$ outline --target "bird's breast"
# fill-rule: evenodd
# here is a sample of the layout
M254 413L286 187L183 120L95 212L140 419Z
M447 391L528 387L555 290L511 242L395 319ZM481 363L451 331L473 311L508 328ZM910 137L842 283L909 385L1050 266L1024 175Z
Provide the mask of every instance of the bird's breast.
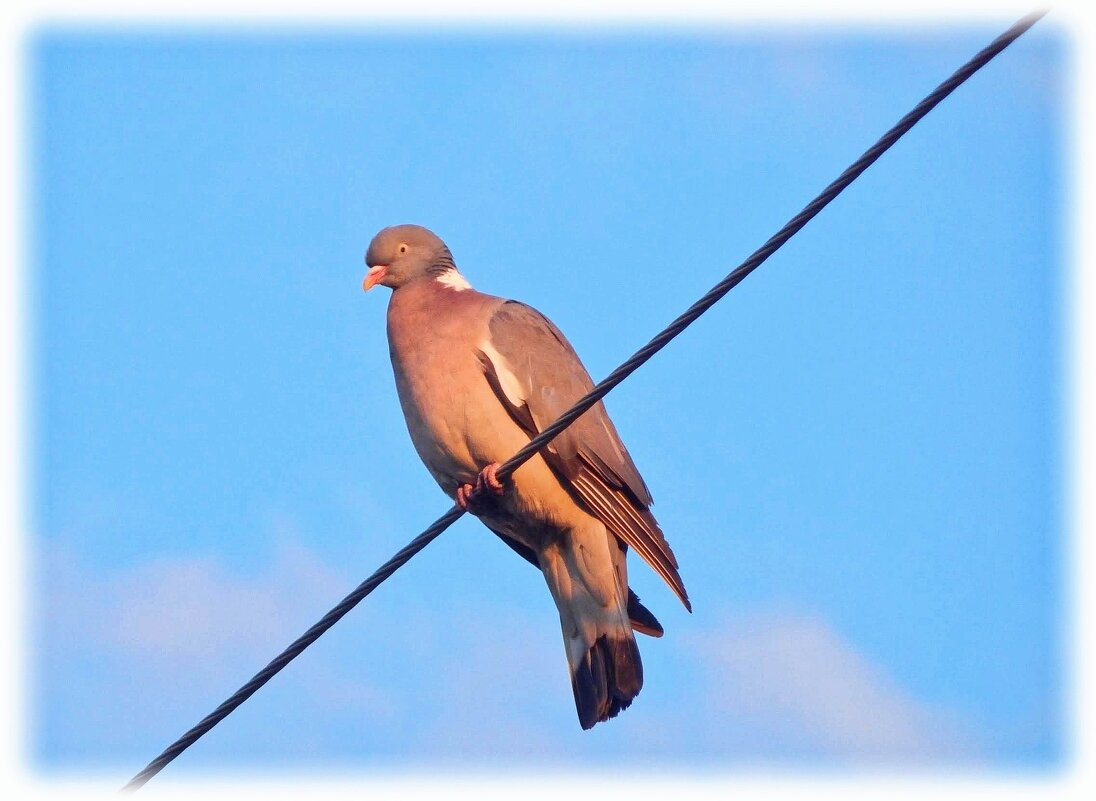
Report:
M458 484L471 482L486 463L505 459L524 442L513 437L519 432L491 390L476 355L477 345L485 338L491 309L485 303L448 306L394 293L388 320L389 347L398 395L412 442L425 465L445 492L451 493Z

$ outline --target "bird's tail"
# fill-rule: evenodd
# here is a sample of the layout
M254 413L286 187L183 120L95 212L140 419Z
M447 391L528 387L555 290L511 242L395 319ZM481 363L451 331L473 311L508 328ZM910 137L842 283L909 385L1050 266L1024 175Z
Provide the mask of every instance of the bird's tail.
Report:
M640 601L640 600L630 588L628 590L627 611L631 627L635 631L657 638L663 636L664 629L655 617Z
M588 729L628 708L643 686L643 668L632 627L657 638L663 632L659 622L629 589L625 552L614 539L610 539L602 523L592 518L590 524L569 529L566 537L549 543L538 552L538 561L558 610L574 696L574 705L583 729Z
M639 652L631 630L619 630L600 635L577 663L571 666L572 686L580 724L583 729L589 729L597 723L610 719L629 706L642 687L642 665Z
M541 550L539 561L559 612L579 722L584 730L611 718L630 705L642 687L642 665L633 630L632 616L639 618L638 629L656 635L661 633L661 626L628 589L623 553L614 543L610 545L603 527L599 523L586 529L571 530L568 540Z

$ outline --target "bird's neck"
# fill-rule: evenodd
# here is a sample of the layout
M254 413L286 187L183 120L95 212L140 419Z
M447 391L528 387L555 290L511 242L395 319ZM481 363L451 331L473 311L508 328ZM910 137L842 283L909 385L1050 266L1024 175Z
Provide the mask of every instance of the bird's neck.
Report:
M456 306L462 307L473 302L480 296L459 272L455 269L434 275L424 275L397 288L393 291L390 302L390 312L395 309L401 309L402 313L412 315L422 313L427 316L436 315Z
M391 293L387 315L388 334L392 353L402 352L407 353L421 346L423 337L455 337L468 326L468 321L478 319L479 310L486 306L499 304L501 299L480 293L473 289L455 290L431 278L424 278L403 285Z
M401 286L395 290L409 294L427 293L441 289L447 292L462 292L473 289L470 282L453 266L442 269L432 269Z
M470 283L454 266L432 277L433 281L453 291L463 291L473 289Z

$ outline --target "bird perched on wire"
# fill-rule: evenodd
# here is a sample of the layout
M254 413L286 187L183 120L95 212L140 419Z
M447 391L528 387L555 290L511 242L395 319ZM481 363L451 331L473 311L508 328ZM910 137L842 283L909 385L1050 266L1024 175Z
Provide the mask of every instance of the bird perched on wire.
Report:
M364 290L380 285L393 289L387 313L389 347L399 398L414 447L441 489L542 572L558 608L579 721L585 730L627 708L643 686L642 666L633 631L659 637L664 629L628 587L626 553L631 546L692 610L673 554L649 508L653 499L600 401L502 483L495 474L500 465L592 388L593 383L571 345L548 319L527 305L477 292L457 269L448 246L432 232L418 225L398 225L381 230L368 246Z

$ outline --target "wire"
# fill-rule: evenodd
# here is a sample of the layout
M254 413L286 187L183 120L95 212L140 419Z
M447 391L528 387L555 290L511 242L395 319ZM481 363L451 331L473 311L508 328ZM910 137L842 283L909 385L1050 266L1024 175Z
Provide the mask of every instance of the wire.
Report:
M497 477L501 480L510 475L723 297L792 237L942 100L1044 16L1048 11L1040 10L1022 18L983 49L926 97L771 238L694 304L514 455L498 468ZM235 693L155 758L122 789L137 790L256 692L397 570L463 515L463 511L454 506L378 569Z

